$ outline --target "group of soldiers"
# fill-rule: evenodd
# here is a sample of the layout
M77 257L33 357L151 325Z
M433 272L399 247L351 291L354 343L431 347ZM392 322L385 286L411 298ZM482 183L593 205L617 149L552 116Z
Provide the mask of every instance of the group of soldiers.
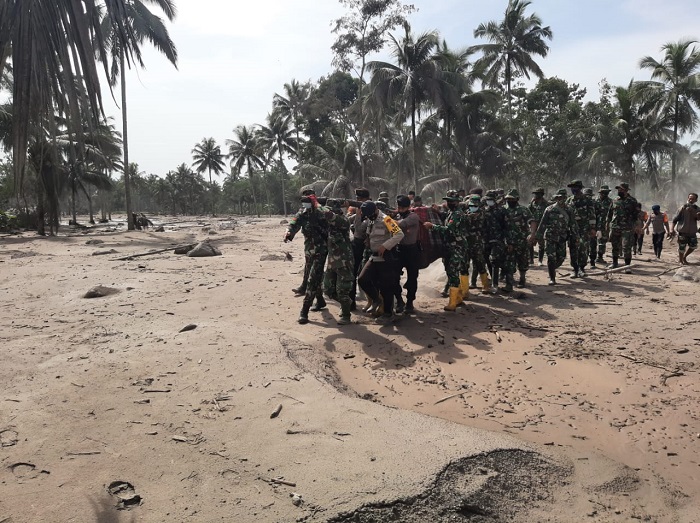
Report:
M356 200L320 199L311 191L305 191L301 199L302 207L289 224L284 240L289 242L301 230L305 239L305 267L303 284L294 292L305 297L298 323L307 324L309 312L325 309L326 304L323 294L338 301L342 309L338 324L348 324L356 307L357 285L364 291L368 301L364 311L373 315L379 324L391 321L393 313L410 313L414 311L421 250L420 231L424 228L440 238L447 281L443 294L449 300L444 310L453 311L468 297L470 288L476 288L479 278L483 293L512 292L514 286L526 287L528 268L535 263L535 253L541 266L546 261L550 285L556 285L556 271L565 261L568 252L574 278L586 277L586 267L604 263L607 243L611 244L612 262L606 267L631 273L632 251L641 252L641 236L653 226L655 255L660 256L664 234L675 235L675 226L679 227L679 260L682 264L697 245L696 231L700 210L696 205L697 195L691 194L686 205L677 214L670 230L666 215L655 205L650 216L642 212L627 183L616 185L617 198L610 198L611 189L606 185L601 186L597 196L579 180L575 180L546 199L543 188L534 189L530 203L521 206L519 192L498 190L447 191L443 205L433 205L431 210L438 220L420 220L418 211L424 205L414 193L397 196L395 208L390 208L387 193L381 193L375 203L366 188L356 189ZM406 301L402 297L401 274L406 271Z

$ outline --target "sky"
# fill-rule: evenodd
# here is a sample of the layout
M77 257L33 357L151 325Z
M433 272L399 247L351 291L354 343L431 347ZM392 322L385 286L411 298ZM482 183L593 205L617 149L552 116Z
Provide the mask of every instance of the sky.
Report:
M336 0L176 0L179 15L168 27L180 54L177 69L155 51L147 48L144 58L146 69L129 71L126 76L130 161L138 163L140 171L161 176L183 163L192 164L192 148L204 138L213 137L226 153L226 139L232 139L235 126L263 123L271 110L274 93L283 93L283 86L292 80L315 81L333 71L331 46L335 38L331 31L331 21L345 14L343 6ZM526 13L536 13L553 32L549 56L537 61L547 77L558 77L587 89L589 100L598 100L600 83L603 78L613 85L626 85L632 80L649 80L649 73L638 68L639 60L646 55L662 60L662 45L687 38L700 39L700 1L694 0L533 0ZM482 22L502 19L508 0L412 0L417 10L408 18L415 35L436 29L451 48L460 49L480 42L473 37L473 30ZM120 110L108 90L104 93L106 114L114 117L114 124L121 129ZM114 91L113 96L120 101L120 92Z

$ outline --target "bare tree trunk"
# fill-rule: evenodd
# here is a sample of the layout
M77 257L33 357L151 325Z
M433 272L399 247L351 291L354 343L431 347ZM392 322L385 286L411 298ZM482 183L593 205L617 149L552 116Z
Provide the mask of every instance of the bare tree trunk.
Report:
M125 204L127 216L127 222L128 230L135 230L131 204L131 193L129 173L128 133L126 95L125 62L124 50L122 49L120 56L120 67L122 108L123 130L123 134L122 139L123 143L124 165Z

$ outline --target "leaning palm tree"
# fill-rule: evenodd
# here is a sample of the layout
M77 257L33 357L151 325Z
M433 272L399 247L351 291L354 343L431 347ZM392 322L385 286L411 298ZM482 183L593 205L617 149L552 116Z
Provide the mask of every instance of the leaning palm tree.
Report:
M200 143L196 145L192 151L194 163L193 164L198 173L202 173L208 170L210 187L212 184L212 170L217 176L224 172L224 156L221 151L220 147L213 138L204 138ZM214 215L214 194L212 190L212 215Z
M697 128L698 122L696 108L700 107L700 51L694 45L697 41L689 40L682 40L676 43L667 43L661 49L664 53L664 58L660 62L649 56L642 58L640 62L640 68L651 70L652 80L645 82L639 82L639 86L656 107L669 114L673 123L673 141L674 149L671 159L671 188L673 201L677 200L675 190L677 163L677 147L679 135L684 132L692 132Z
M177 68L177 50L162 19L150 11L146 5L156 6L163 12L169 21L174 21L176 12L174 0L121 0L124 4L119 12L107 11L102 21L101 32L105 35L110 64L109 81L111 86L115 86L119 78L121 82L121 95L123 128L122 137L123 141L125 198L128 223L128 229L133 231L134 227L131 205L130 183L128 172L129 159L126 90L126 70L137 66L141 68L145 67L139 46L147 40ZM120 30L126 30L131 36L131 41L118 38Z
M227 139L226 142L229 148L229 152L228 156L231 162L231 168L235 171L240 172L244 166L247 168L247 173L250 180L251 190L255 211L259 217L259 209L257 203L254 176L255 172L254 168L261 168L264 162L259 153L259 146L257 137L255 132L251 127L243 126L238 126L234 131L235 140Z
M553 34L549 26L543 28L541 19L537 14L525 15L525 10L532 3L528 0L509 0L503 19L480 24L474 31L474 37L487 39L489 43L473 46L470 50L483 52L483 56L477 62L477 67L483 67L485 71L484 83L492 88L498 87L502 80L506 85L506 89L509 119L512 120L511 97L512 81L519 76L524 76L529 80L531 73L541 79L545 75L532 56L546 57L550 49L545 40L552 40Z
M283 208L284 214L287 215L285 184L286 168L283 162L283 153L293 155L299 146L297 140L293 135L294 129L290 126L291 121L290 117L285 116L273 113L267 116L267 126L260 126L260 138L262 146L266 149L270 157L278 154L278 167L281 177Z
M367 66L372 73L370 87L375 96L388 107L398 103L406 117L410 117L413 154L412 166L413 188L417 189L418 179L416 169L416 118L419 114L422 104L439 92L443 82L438 62L433 59L433 52L438 45L438 32L425 32L416 38L411 34L410 25L404 24L405 33L402 39L398 41L392 34L390 38L392 54L396 60L396 64L377 61L370 62Z

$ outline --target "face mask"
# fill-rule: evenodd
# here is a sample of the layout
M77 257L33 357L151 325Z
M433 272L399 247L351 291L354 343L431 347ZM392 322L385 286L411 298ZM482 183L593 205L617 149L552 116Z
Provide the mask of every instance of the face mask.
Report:
M624 198L626 196L626 192L622 191L618 191L618 195L620 198Z
M410 211L406 210L408 211L404 211L399 213L403 218L407 217L410 213Z
M655 215L659 215L660 213L660 211L655 210L653 211Z
M302 202L302 207L306 210L311 209L312 207L312 203L310 203L304 202L303 204Z
M571 188L571 192L573 195L577 195L580 194L580 189L576 187L572 187L574 188Z
M497 203L493 200L486 200L486 203L488 207L492 207Z
M508 207L513 208L517 207L518 203L517 201L513 200L508 200L507 203Z
M451 202L447 204L447 205L450 210L455 210L458 204Z
M474 213L478 211L479 209L479 207L477 206L468 206L469 212Z

